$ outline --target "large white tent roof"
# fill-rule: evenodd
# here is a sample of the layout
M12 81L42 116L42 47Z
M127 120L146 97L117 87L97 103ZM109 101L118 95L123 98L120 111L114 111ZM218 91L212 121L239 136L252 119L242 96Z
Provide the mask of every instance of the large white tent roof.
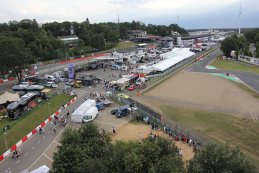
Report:
M90 107L95 106L96 103L95 100L88 99L78 107L72 114L72 116L74 115L78 116L79 115L84 115L84 114Z
M3 104L7 102L7 101L11 102L16 101L18 101L20 98L18 94L18 93L13 94L6 91L5 93L0 96L0 104Z
M196 53L191 52L189 48L175 48L171 51L160 55L164 60L161 61L156 64L153 65L153 69L157 71L163 71L182 61L190 57Z

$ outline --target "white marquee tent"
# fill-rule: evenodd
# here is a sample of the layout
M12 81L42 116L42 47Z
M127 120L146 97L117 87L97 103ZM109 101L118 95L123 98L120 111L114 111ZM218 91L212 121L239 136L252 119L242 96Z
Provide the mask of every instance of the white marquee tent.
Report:
M191 52L189 48L175 48L171 51L160 55L164 60L163 60L152 66L154 70L159 71L164 71L169 68L178 63L190 57L196 53Z
M18 93L13 94L6 91L5 93L0 96L0 104L3 104L7 102L7 101L11 102L16 101L18 101L20 98L18 94Z

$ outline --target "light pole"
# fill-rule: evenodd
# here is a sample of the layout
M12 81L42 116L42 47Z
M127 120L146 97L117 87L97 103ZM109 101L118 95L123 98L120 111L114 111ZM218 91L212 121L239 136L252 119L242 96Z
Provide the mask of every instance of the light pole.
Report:
M8 147L5 135L8 134L6 132L2 133L5 134L3 135L4 137L6 148L8 151Z

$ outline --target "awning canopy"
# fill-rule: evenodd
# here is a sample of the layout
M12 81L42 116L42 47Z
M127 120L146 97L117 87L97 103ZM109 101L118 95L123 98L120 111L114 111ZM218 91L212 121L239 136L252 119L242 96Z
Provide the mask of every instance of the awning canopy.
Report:
M153 65L153 70L158 71L164 71L169 68L186 59L190 57L196 53L191 52L189 48L175 48L171 51L160 55L164 60L161 61Z
M48 93L52 90L50 89L45 88L45 89L40 92L47 93Z
M18 101L20 98L18 94L19 93L15 93L13 94L6 91L5 93L0 96L0 104L4 104L8 101L11 102Z

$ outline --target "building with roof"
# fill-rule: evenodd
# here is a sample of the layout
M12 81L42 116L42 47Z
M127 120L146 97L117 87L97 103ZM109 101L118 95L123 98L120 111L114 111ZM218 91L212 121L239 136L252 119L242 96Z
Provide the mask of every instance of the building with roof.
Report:
M127 30L126 33L127 31L127 35L130 40L137 38L143 38L147 36L147 32L146 31L138 30Z

